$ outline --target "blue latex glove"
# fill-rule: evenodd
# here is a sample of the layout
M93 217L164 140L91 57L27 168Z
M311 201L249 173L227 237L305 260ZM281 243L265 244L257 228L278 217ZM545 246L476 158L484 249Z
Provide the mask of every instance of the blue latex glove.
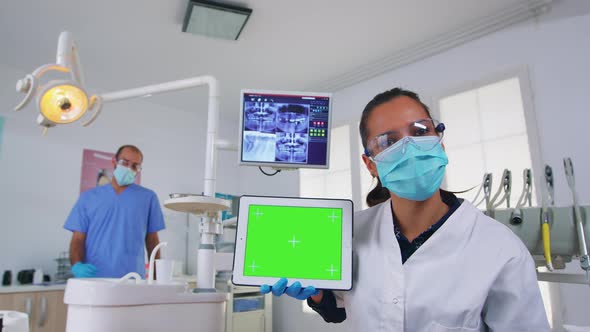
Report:
M95 277L96 275L97 269L94 265L85 263L78 262L73 267L72 265L71 271L76 278L88 278Z
M314 286L309 286L303 289L301 283L297 281L291 285L292 286L287 287L288 281L286 278L280 278L272 287L266 284L261 285L260 289L261 293L266 294L272 291L273 295L280 296L285 293L290 296L299 300L305 300L311 296L319 294L319 290L316 290Z

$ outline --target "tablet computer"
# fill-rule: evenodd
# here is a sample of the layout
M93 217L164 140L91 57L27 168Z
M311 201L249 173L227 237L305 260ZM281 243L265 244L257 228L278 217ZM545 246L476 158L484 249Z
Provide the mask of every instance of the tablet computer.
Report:
M257 196L242 196L239 201L232 281L235 285L258 286L265 284L272 285L282 277L287 278L290 284L298 280L303 287L312 286L318 289L347 290L352 289L352 243L353 221L353 203L349 200L271 197Z

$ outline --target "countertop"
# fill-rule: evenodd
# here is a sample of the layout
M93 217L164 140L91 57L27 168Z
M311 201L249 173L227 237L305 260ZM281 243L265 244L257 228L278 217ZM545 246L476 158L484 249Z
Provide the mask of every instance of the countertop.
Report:
M66 286L65 282L60 284L35 285L20 285L4 286L0 286L0 294L16 293L31 292L56 291L65 290Z

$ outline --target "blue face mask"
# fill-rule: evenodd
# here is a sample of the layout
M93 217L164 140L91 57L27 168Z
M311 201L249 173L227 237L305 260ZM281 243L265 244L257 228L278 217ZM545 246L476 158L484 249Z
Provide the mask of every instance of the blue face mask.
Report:
M398 196L410 200L419 201L423 201L433 196L435 192L439 189L443 179L448 159L437 136L422 136L420 137L405 137L377 155L374 159L376 163L379 178L383 186Z
M120 186L126 186L131 184L135 182L136 173L134 172L130 169L126 167L119 165L117 165L113 173L117 182Z

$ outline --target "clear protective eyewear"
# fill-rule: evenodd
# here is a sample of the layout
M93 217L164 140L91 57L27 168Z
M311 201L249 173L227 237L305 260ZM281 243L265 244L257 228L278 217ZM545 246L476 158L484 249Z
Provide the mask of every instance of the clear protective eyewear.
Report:
M421 144L419 148L426 150L430 150L440 143L443 137L445 126L443 123L433 119L423 119L412 122L407 128L401 130L389 131L376 136L367 142L367 146L364 153L369 157L373 158L405 137L414 137L435 136L439 138L436 140L431 140L432 144Z
M139 163L134 163L128 160L124 159L120 159L116 161L117 164L128 168L137 173L141 172L142 169L142 165Z

